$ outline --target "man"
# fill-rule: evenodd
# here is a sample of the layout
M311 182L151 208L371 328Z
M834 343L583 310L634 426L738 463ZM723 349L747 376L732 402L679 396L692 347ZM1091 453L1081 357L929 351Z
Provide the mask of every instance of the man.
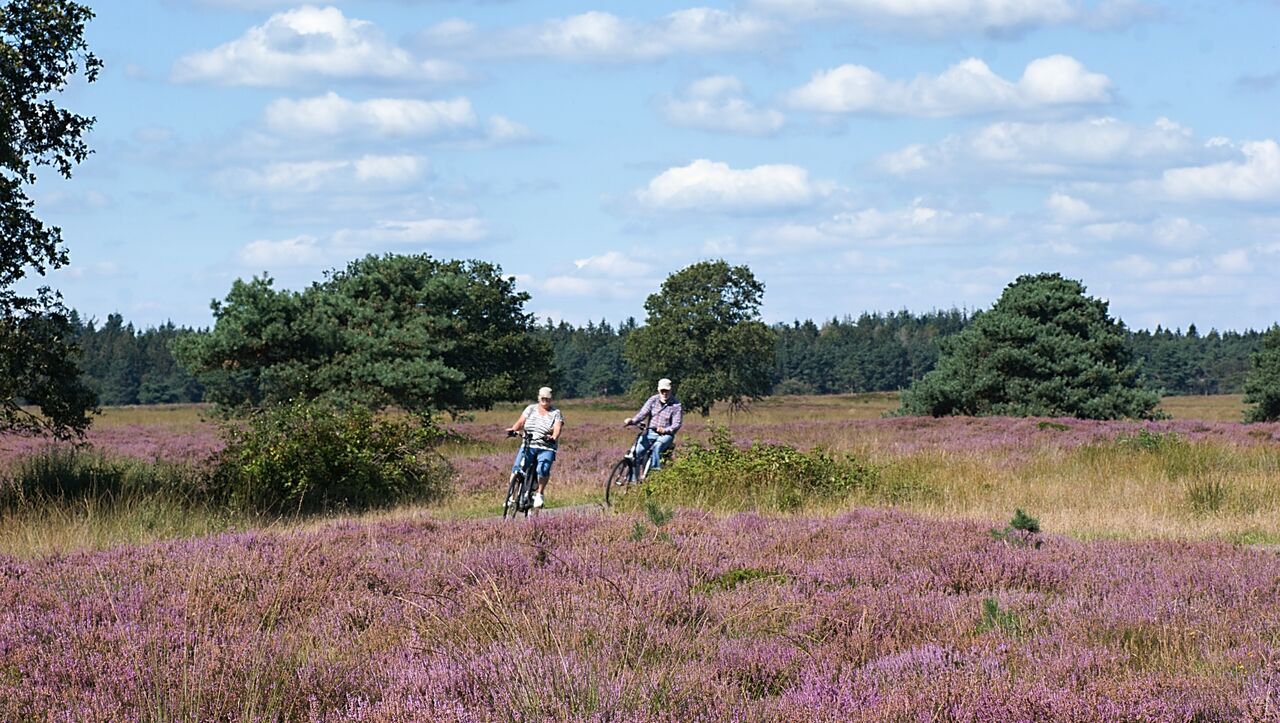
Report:
M637 424L646 424L647 433L641 438L639 446L641 455L648 451L651 456L651 470L659 469L661 465L661 453L672 445L674 437L682 425L682 404L672 393L672 383L670 379L664 378L659 380L657 387L658 393L650 397L636 414L624 421L624 425Z

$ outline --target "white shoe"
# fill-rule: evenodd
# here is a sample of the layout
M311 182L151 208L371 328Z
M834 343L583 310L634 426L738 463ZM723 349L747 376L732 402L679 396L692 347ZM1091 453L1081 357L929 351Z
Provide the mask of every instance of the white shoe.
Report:
M533 508L539 508L543 507L544 502L542 493L535 492L533 496Z
M507 501L506 503L508 507L514 506L515 502L514 498L513 496L509 496Z

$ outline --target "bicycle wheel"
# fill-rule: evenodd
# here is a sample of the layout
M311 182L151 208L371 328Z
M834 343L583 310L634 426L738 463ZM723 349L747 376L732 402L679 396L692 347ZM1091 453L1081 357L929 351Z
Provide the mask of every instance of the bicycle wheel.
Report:
M606 478L604 491L605 507L611 506L613 500L626 491L631 470L631 459L620 459L611 469Z
M523 483L523 474L518 472L513 474L509 483L508 492L504 500L503 507L503 518L506 519L509 512L513 520L517 510L518 495Z
M527 517L533 506L533 495L537 488L538 478L536 472L536 462L532 462L525 466L523 474L523 482L519 490L517 498L517 509Z

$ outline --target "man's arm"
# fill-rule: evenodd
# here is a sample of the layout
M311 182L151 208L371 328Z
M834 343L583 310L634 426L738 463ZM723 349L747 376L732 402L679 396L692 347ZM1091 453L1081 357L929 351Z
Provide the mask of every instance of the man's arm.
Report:
M670 426L666 428L665 434L674 435L681 428L683 419L682 410L682 403L676 402L673 406L671 417Z

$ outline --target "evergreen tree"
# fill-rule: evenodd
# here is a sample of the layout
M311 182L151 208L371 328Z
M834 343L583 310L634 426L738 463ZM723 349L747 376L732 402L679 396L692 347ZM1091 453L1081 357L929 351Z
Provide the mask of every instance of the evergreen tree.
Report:
M1246 394L1244 402L1255 405L1246 411L1245 422L1269 422L1280 421L1280 325L1274 325L1264 336L1262 349L1252 358L1252 371L1245 386Z
M954 415L1064 416L1099 419L1154 417L1159 396L1138 387L1138 368L1131 359L1123 326L1108 315L1106 302L1086 296L1083 284L1054 273L1020 277L1007 287L992 309L978 316L969 328L946 341L937 367L903 395L902 413L939 416Z

